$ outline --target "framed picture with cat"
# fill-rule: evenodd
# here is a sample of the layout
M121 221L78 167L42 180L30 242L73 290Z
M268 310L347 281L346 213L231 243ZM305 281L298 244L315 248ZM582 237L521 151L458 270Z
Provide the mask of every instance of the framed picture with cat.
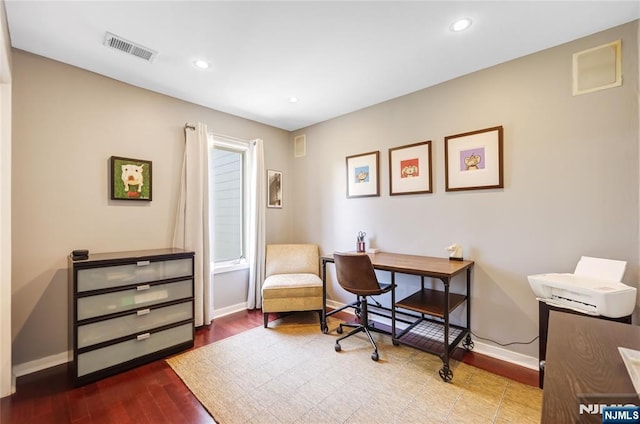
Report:
M431 140L393 148L389 149L389 175L390 195L399 195L433 193L432 192Z
M503 126L498 126L484 129L445 137L445 185L446 191L470 190L503 188Z

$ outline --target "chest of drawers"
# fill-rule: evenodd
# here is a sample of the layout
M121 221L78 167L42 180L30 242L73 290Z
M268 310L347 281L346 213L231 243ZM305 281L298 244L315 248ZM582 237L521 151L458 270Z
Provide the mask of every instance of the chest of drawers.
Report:
M76 385L85 384L192 347L194 342L193 259L195 253L179 249L169 248L152 250L91 254L86 260L74 260L68 257L68 266L70 314L70 349L73 353L72 378Z

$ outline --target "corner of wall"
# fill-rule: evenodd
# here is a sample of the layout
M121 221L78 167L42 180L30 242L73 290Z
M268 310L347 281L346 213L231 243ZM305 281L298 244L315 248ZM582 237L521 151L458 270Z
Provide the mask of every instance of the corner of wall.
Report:
M5 0L0 0L0 349L0 397L15 393L15 376L11 373L12 353L11 306L12 302L11 257L11 150L12 142L11 138L12 104L11 77L11 48L5 9Z

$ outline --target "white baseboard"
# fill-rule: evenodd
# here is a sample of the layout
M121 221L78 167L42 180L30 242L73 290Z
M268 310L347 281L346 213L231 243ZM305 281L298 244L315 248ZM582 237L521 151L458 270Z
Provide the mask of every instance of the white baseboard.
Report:
M346 305L332 300L327 299L326 304L329 308L334 309L338 309ZM348 308L343 311L353 315L353 310Z
M26 375L52 367L67 363L71 361L73 357L72 351L68 351L57 354L13 366L13 373L15 377L18 377Z
M214 309L213 314L214 319L218 318L238 312L242 311L247 309L247 302L242 302L244 303L240 303L223 308L219 309Z
M537 371L539 371L539 363L538 358L511 351L501 347L475 340L474 339L474 352L513 364ZM327 306L333 309L337 309L345 305L331 300L327 300ZM353 309L348 308L343 311L350 314L353 314Z
M508 350L504 348L481 342L482 341L474 340L474 347L473 351L484 355L530 369L537 371L539 371L539 362L537 358Z

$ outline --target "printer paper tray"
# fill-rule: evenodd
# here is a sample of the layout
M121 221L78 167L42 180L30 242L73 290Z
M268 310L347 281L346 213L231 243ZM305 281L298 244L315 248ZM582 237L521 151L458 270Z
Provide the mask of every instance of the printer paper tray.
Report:
M573 310L582 313L595 316L601 315L599 313L593 310L585 308L580 307L575 304L579 302L574 302L564 301L559 299L553 298L539 298L538 296L537 300L542 301L551 306L553 306Z

